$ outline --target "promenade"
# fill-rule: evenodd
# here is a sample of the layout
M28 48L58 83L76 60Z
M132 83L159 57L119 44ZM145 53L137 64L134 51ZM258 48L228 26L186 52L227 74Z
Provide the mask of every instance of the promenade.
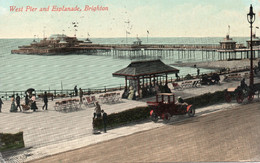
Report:
M3 101L4 103L0 117L0 131L6 133L15 133L20 131L24 132L25 149L18 150L15 152L3 152L2 155L5 161L14 161L21 162L28 161L71 150L108 140L132 134L138 132L158 127L165 125L161 123L156 124L148 120L140 123L135 123L122 127L108 130L108 133L103 133L99 135L92 135L92 120L94 109L94 107L83 107L83 109L75 112L62 113L54 110L54 106L55 102L61 99L54 99L54 101L49 100L49 104L48 111L41 110L43 103L42 99L37 99L37 103L39 110L36 112L29 111L25 112L9 113L11 102L9 101ZM175 94L184 98L192 97L209 92L214 92L219 90L223 90L229 87L235 87L239 85L241 81L233 81L231 82L224 82L220 85L202 86L198 88L188 88L181 91L174 91ZM155 97L136 101L132 101L124 99L120 103L112 104L102 104L101 107L109 114L133 108L139 106L146 106L146 101L153 101ZM238 105L234 102L229 104L219 104L219 105L202 108L197 109L197 116L207 114L215 111L219 111ZM255 83L260 82L259 76L255 78ZM223 80L223 76L221 76L221 81ZM249 82L247 79L246 81L247 85Z

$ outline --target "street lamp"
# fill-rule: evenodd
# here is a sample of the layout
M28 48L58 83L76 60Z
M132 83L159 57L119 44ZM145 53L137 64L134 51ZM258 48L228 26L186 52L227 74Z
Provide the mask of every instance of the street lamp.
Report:
M255 13L253 12L253 8L251 3L249 13L247 15L247 19L250 24L251 32L250 48L251 53L250 64L250 87L252 88L254 83L254 79L253 68L253 50L252 45L253 47L252 42L252 27L253 29L252 24L254 23L255 19Z

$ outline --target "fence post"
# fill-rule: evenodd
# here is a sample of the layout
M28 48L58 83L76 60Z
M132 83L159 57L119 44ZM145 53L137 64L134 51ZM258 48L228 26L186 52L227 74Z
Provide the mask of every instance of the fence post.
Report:
M104 90L106 94L106 86L104 86Z
M7 99L7 91L5 95L6 97L6 101Z
M120 91L121 89L121 83L120 85Z

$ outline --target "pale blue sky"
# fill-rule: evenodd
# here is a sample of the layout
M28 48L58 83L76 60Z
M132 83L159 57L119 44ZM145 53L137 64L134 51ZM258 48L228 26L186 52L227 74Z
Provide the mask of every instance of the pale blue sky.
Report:
M256 20L253 26L260 26L259 14L260 10L260 0L0 0L0 17L1 23L0 34L0 38L32 38L35 34L42 38L44 28L46 35L62 33L63 29L65 34L72 36L75 34L72 28L72 22L78 21L79 25L77 35L79 37L87 37L87 32L92 37L125 37L126 29L131 33L128 37L146 37L146 30L150 31L149 37L212 37L216 36L223 37L226 35L229 24L231 28L230 34L232 37L237 36L249 36L249 24L245 15L249 12L249 5L253 3L254 11L256 14ZM109 8L109 11L84 12L86 11L76 12L16 12L10 12L10 6L14 6L21 7L31 6L39 8L56 5L60 7L74 7L77 5L83 10L86 5L92 6L101 5ZM260 30L256 33L260 36ZM130 24L124 23L129 20Z

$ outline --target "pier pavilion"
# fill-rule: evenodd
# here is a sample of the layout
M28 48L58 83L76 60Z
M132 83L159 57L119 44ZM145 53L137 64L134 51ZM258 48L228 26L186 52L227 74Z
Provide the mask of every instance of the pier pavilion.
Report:
M232 40L233 39L228 36L230 35L226 35L226 38L225 36L224 41L221 41L220 44L221 49L228 50L234 50L236 47L236 42Z
M254 33L252 36L252 44L253 48L255 46L260 46L260 39L257 37L256 36ZM250 48L251 42L251 40L247 40L246 43L247 41L247 47Z
M158 83L158 77L163 78L164 78L165 84L167 84L167 78L168 74L180 73L179 72L179 70L165 64L160 60L146 60L144 61L135 61L130 63L127 67L120 70L112 74L115 77L124 77L125 79L125 86L126 90L128 88L127 81L129 81L129 87L130 85L130 81L135 81L131 83L136 83L136 85L131 85L136 88L137 88L138 94L139 96L140 94L140 85L141 81L144 88L144 83L148 83L147 80L149 80L149 83L152 84L152 80L155 86L156 80L156 78Z

